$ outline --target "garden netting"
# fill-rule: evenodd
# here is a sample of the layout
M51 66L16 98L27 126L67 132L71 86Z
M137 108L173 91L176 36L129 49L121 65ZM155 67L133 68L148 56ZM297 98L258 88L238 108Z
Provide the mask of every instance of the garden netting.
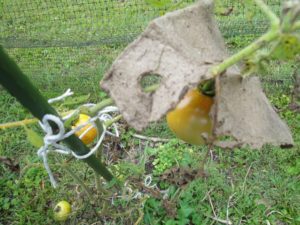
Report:
M0 43L16 61L25 73L34 78L34 82L42 87L49 88L59 91L59 82L69 82L72 87L72 80L80 79L87 89L98 88L98 83L102 75L114 59L128 43L139 35L151 20L170 11L192 4L193 0L108 0L1 0L0 5ZM246 4L244 0L216 0L216 17L223 35L231 51L236 51L241 48L264 32L268 26L268 20L254 4ZM280 67L275 64L271 74L263 78L271 85L284 85L288 87L291 83L291 77L292 65L288 64ZM270 0L265 1L279 15L281 0ZM91 87L91 82L96 85Z

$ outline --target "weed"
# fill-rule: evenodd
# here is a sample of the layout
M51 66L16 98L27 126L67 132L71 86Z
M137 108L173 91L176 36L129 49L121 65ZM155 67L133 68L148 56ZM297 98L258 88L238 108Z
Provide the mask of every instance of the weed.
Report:
M152 163L154 167L153 172L154 175L160 175L165 171L176 165L179 167L182 166L188 166L199 162L199 158L194 152L196 148L194 147L188 147L187 145L176 139L172 139L166 144L158 146L160 147L154 148L146 148L145 151L149 156L155 156Z

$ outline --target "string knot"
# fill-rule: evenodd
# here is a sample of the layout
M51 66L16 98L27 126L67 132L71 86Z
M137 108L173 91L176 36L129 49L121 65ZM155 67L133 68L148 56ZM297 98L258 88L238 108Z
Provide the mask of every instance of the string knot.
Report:
M49 114L44 115L43 120L39 123L45 134L44 139L43 137L44 144L37 152L38 156L42 158L44 166L49 176L51 184L55 188L57 187L57 183L53 175L48 163L48 158L47 156L50 152L54 152L62 154L72 154L75 158L80 159L84 159L89 157L97 151L101 144L106 134L118 137L119 133L117 127L117 126L114 122L113 127L114 132L108 131L106 126L104 125L105 121L112 119L112 116L107 113L118 112L118 108L114 106L109 106L98 112L98 114L91 118L86 122L79 125L75 128L67 132L64 126L64 120L69 119L73 114L78 112L78 109L61 119L57 116ZM60 142L69 137L84 127L88 124L92 124L91 128L95 127L97 129L95 122L96 120L100 120L102 124L102 133L94 147L85 155L77 155L73 150L62 144ZM60 100L64 98L73 94L68 88L67 92L51 101L52 102ZM96 104L87 104L84 106L91 107ZM90 130L87 129L81 136ZM54 125L56 128L54 133L53 129Z

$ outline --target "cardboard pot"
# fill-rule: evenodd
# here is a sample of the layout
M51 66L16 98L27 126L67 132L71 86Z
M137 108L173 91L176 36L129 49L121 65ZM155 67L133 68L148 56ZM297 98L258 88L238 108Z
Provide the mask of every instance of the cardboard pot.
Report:
M158 121L170 110L174 108L180 100L190 88L195 88L200 82L211 78L210 68L224 60L228 55L224 42L213 15L213 0L202 0L192 6L168 14L152 21L142 34L124 50L122 54L117 58L101 82L101 86L114 100L128 124L138 130L142 130L151 122ZM214 125L214 133L219 137L229 137L222 141L218 139L214 140L214 144L224 147L230 147L248 145L253 148L259 148L266 144L271 144L279 146L292 146L293 140L289 128L279 117L274 110L263 92L260 82L258 77L242 78L238 68L234 66L230 68L221 76L219 81L220 87L211 113ZM160 87L153 92L146 94L141 85L142 78L148 74L156 74L160 76Z

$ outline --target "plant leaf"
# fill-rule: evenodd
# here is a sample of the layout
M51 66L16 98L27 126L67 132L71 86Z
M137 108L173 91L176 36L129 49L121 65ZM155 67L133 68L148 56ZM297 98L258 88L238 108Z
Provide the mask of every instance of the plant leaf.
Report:
M272 57L273 59L286 60L293 59L296 55L300 53L300 39L298 35L292 34L284 34L276 44L275 43L274 49L272 53Z
M24 128L25 129L28 141L34 146L38 148L42 147L44 144L43 138L38 133L33 130L28 128L25 125Z

